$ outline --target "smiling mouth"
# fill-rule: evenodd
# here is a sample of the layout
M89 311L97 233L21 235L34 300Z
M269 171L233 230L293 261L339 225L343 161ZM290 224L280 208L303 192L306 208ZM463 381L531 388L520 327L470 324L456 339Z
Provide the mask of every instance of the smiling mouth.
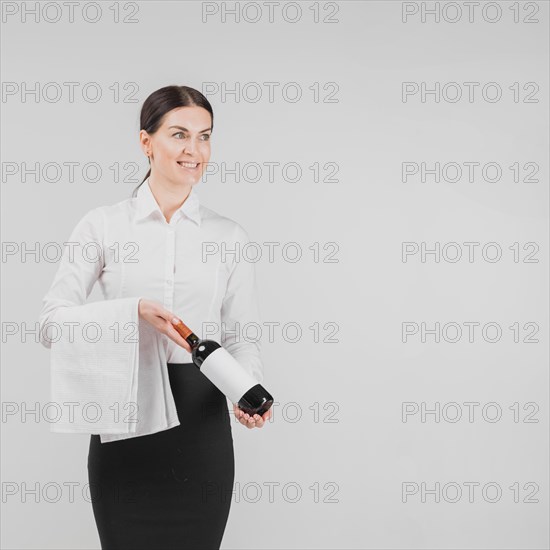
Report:
M177 161L177 162L182 168L190 170L196 170L200 165L200 163L191 163L187 162Z

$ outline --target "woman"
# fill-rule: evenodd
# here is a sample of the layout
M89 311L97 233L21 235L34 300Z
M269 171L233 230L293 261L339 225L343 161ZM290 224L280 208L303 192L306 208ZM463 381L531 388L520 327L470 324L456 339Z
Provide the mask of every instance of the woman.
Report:
M237 337L238 323L254 317L256 312L253 264L242 261L204 261L203 244L219 252L228 240L230 249L244 239L227 239L232 235L247 236L239 224L199 204L192 187L199 182L210 158L210 140L213 128L213 112L210 103L199 91L185 86L167 86L152 93L143 104L140 119L140 143L151 164L149 172L132 197L114 205L93 210L97 216L85 227L103 227L100 240L107 243L102 264L81 271L92 274L85 280L74 273L59 273L55 299L61 304L62 284L69 279L80 279L76 285L90 290L96 275L113 296L142 296L138 303L140 332L144 323L163 340L170 387L177 409L178 425L143 435L105 442L91 430L88 459L88 471L93 510L103 550L216 549L220 546L229 513L234 479L234 450L226 398L192 363L189 345L173 327L180 318L200 336L199 323L215 320L232 325L216 339L260 380L262 368L258 345ZM139 261L114 261L110 244L128 233L134 236ZM261 428L271 415L271 411L250 417L234 405L235 415L244 426ZM147 365L140 365L139 388L146 388ZM80 241L91 240L90 233L80 233ZM155 397L144 395L140 399L150 402Z

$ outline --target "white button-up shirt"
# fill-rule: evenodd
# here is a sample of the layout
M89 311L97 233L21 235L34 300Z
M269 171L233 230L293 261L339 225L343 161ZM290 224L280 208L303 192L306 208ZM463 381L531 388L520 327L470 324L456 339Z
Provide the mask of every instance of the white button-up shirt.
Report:
M87 212L73 230L50 289L45 296L39 319L41 344L51 349L51 398L61 411L59 420L51 423L51 431L100 434L102 442L150 434L178 425L179 421L169 382L167 363L192 363L191 354L138 316L139 298L155 300L174 313L201 338L217 340L259 383L264 380L259 341L245 337L243 327L249 323L260 324L254 264L244 258L243 248L249 241L247 232L236 222L201 205L194 186L182 205L167 222L146 181L138 189L137 196L108 206L97 207ZM96 281L98 281L104 297L103 301L85 303Z

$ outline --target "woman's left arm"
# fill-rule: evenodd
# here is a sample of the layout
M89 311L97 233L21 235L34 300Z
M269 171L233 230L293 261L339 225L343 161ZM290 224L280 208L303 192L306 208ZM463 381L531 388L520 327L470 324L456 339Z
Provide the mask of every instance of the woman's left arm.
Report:
M226 291L221 308L221 344L260 384L263 380L263 365L261 357L260 340L245 339L243 328L248 323L257 324L259 331L251 330L251 334L261 334L261 327L257 291L257 283L254 263L246 260L242 252L245 245L250 242L247 232L237 223L235 241L240 248L240 253L234 259L234 263L228 281ZM261 417L257 414L252 417L245 413L234 404L235 415L241 423L250 428L255 427L262 427L264 423L271 415L271 409Z

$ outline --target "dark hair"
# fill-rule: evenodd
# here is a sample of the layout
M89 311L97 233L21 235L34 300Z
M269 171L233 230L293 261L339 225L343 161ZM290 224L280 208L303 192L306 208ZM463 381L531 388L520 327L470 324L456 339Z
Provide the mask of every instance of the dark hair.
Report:
M193 87L171 85L158 89L147 97L142 106L140 114L140 130L145 130L150 134L154 134L162 124L164 116L173 109L191 106L197 106L202 107L210 113L212 122L211 126L212 130L214 126L212 106L204 95ZM132 197L135 197L138 189L147 179L150 176L151 170L150 168L142 181L132 193Z

